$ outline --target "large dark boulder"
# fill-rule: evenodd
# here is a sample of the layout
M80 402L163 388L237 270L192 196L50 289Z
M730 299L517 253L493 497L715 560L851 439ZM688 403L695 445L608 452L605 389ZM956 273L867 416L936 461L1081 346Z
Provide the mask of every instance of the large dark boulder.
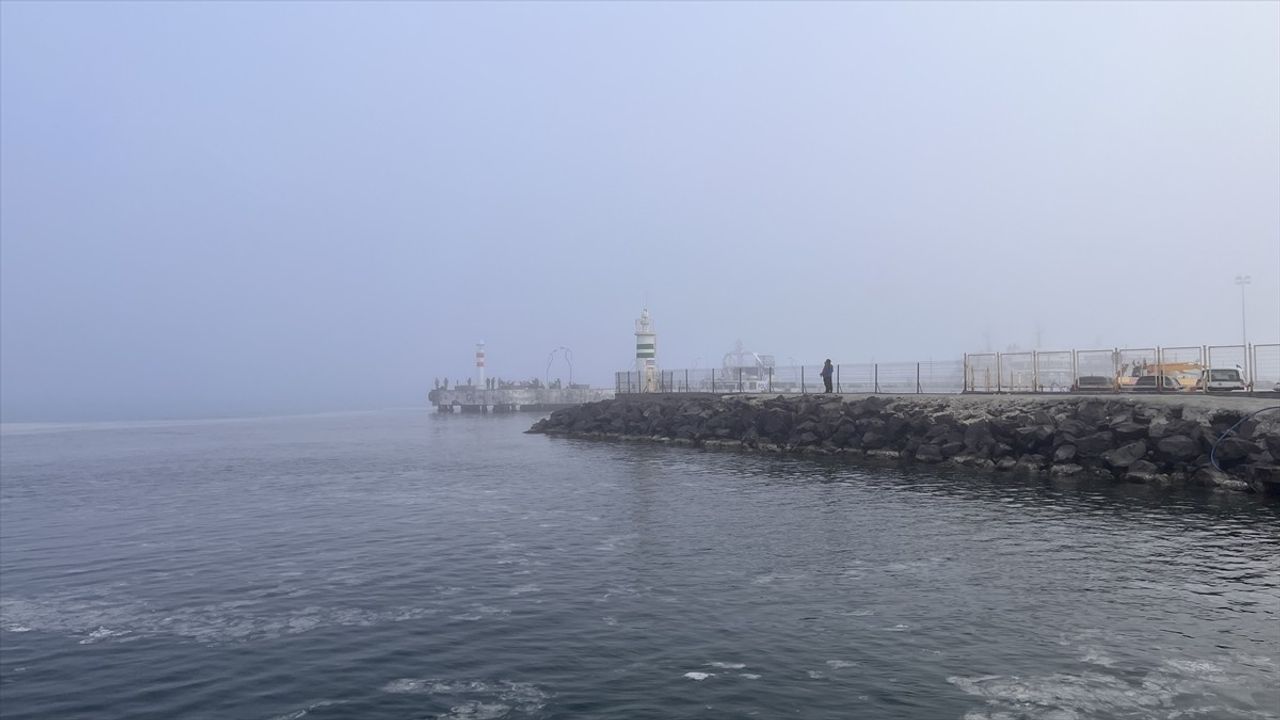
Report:
M1217 444L1214 458L1221 464L1225 465L1238 463L1249 458L1250 454L1261 453L1262 449L1256 443L1232 436L1223 439Z
M1262 436L1261 440L1273 457L1280 458L1280 434L1271 433Z
M897 440L906 435L908 427L908 423L904 418L895 415L888 418L884 423L883 428L883 432L887 438L891 441Z
M1015 469L1027 472L1038 472L1045 468L1049 465L1048 461L1044 456L1037 454L1025 454L1019 458L1015 465Z
M1159 456L1168 461L1188 461L1197 457L1200 453L1200 443L1185 435L1172 435L1161 439L1155 444Z
M1038 449L1049 441L1053 436L1053 427L1045 425L1036 425L1034 426L1018 428L1014 432L1015 446L1024 450L1033 451Z
M1117 438L1123 441L1128 441L1144 437L1147 431L1147 427L1132 421L1127 421L1115 425L1111 428Z
M944 444L939 447L942 456L946 458L950 458L960 454L964 449L964 443L952 441Z
M863 434L861 441L862 446L867 449L879 449L884 447L885 443L885 439L883 435L874 431L868 431Z
M1133 423L1133 416L1131 412L1122 412L1111 416L1107 422L1107 428L1115 431L1121 426Z
M1072 463L1075 459L1077 455L1077 448L1073 445L1060 445L1055 451L1053 457L1053 462L1057 464Z
M1147 434L1149 439L1157 440L1171 434L1170 429L1171 421L1166 415L1158 415L1152 419L1147 428Z
M757 414L754 425L761 436L775 440L782 439L789 435L792 426L793 418L791 413L779 408L770 408Z
M1146 455L1147 446L1145 441L1140 440L1103 453L1103 461L1113 469L1125 469Z
M943 454L937 446L930 444L921 444L915 451L915 459L922 462L935 463L939 462L943 460Z
M854 423L846 418L841 418L830 438L833 443L838 447L847 447L856 443L860 436Z
M976 420L966 425L964 429L964 442L967 449L971 451L981 451L991 447L995 442L989 421L985 420Z
M1099 457L1114 446L1114 442L1111 434L1108 430L1084 436L1076 439L1076 445L1078 453L1084 457Z
M876 432L883 435L885 427L885 420L878 417L869 417L858 420L856 424L859 429L865 432Z
M1124 479L1128 482L1141 483L1157 483L1168 480L1163 475L1159 473L1159 467L1155 464L1149 461L1140 459L1131 464L1124 475Z
M1215 438L1234 428L1233 436L1242 439L1250 439L1256 423L1243 423L1239 422L1245 417L1240 412L1229 410L1223 410L1213 414L1210 419L1210 426Z
M1253 491L1252 487L1246 482L1210 467L1199 469L1191 478L1192 483L1209 487L1247 492Z
M1108 419L1108 410L1107 405L1104 401L1098 400L1089 400L1081 403L1077 412L1077 417L1079 421L1091 427L1097 427Z
M1093 429L1081 421L1074 419L1068 418L1061 421L1057 424L1058 433L1079 437L1090 433Z
M793 436L790 443L794 446L809 446L817 444L821 439L816 434L810 431L798 432Z

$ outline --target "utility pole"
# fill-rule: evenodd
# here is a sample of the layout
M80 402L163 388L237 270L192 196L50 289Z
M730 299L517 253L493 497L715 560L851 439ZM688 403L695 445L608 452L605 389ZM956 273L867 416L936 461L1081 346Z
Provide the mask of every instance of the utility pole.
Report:
M1240 286L1241 294L1242 337L1242 343L1247 354L1247 332L1246 315L1245 292L1245 286L1251 283L1251 277L1248 275L1237 275L1235 278L1235 283Z

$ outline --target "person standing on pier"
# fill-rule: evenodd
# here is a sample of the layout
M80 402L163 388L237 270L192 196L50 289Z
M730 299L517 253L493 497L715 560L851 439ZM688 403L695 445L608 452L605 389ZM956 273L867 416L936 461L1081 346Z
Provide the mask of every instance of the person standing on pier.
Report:
M833 389L832 380L834 369L831 359L826 359L820 374L823 379L825 388L824 393L832 393Z

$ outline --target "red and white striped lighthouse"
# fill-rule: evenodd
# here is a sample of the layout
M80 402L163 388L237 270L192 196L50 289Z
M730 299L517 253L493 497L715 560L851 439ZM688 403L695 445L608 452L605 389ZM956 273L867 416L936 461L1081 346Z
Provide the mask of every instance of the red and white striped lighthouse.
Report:
M478 376L478 384L482 386L485 384L485 346L484 341L476 344L475 360Z

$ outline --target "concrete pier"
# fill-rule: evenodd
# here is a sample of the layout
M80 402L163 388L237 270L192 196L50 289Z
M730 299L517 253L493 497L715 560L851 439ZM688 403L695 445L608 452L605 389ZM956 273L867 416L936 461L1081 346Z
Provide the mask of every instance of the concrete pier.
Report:
M613 391L583 387L551 388L506 387L497 389L487 389L466 385L449 389L438 388L429 392L429 401L439 412L456 413L482 413L545 412L613 398Z

